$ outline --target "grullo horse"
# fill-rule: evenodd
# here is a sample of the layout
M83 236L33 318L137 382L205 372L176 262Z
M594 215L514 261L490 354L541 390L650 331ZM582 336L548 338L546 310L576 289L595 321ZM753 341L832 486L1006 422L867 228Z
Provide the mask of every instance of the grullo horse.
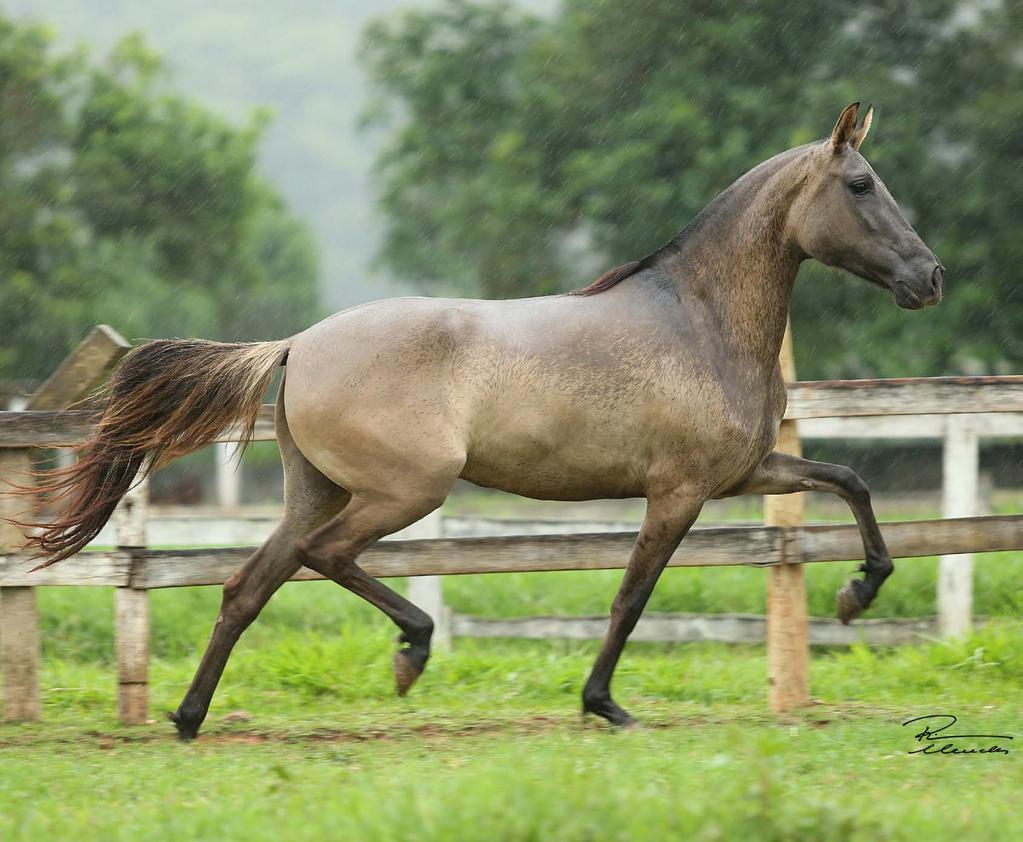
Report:
M919 309L941 300L942 266L906 220L859 150L871 124L872 108L858 124L858 102L844 109L830 137L780 153L745 174L709 204L689 226L653 254L612 270L575 293L505 301L415 298L379 301L339 313L286 340L246 344L163 339L138 346L116 370L98 426L72 466L50 472L41 483L63 503L60 513L30 539L46 565L74 555L97 534L138 474L214 440L230 424L251 431L263 396L279 366L287 366L276 401L276 432L285 469L285 510L276 531L224 585L222 608L196 675L173 719L183 739L196 736L233 646L277 589L305 564L383 610L402 631L393 664L398 693L405 694L428 660L433 623L424 612L358 566L358 555L373 542L414 522L441 506L456 479L545 500L645 497L647 510L612 610L609 630L583 691L583 709L621 726L634 721L610 696L611 677L626 642L667 562L709 499L749 493L782 494L812 489L833 492L848 501L865 544L864 578L851 580L838 592L838 614L845 623L867 608L893 568L862 480L850 469L773 452L787 397L778 359L797 270L810 257L889 289L900 308Z

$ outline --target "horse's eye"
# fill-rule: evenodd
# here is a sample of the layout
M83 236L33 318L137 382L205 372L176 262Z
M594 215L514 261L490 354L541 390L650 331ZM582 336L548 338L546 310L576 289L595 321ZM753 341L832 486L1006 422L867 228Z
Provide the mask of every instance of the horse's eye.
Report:
M872 188L872 182L867 179L859 179L849 184L849 188L855 195L859 195L861 196L869 193Z

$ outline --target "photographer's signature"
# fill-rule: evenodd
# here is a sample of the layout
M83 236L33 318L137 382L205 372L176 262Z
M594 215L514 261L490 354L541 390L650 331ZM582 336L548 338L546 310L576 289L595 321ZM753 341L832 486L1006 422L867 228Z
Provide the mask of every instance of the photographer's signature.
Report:
M995 742L979 745L964 745L958 741L971 740L1011 741L1014 737L1006 735L978 734L950 734L945 732L957 722L957 717L952 714L933 714L913 718L901 724L907 726L917 723L922 723L922 729L913 736L921 746L909 751L910 754L943 755L976 754L1009 754L1009 750Z

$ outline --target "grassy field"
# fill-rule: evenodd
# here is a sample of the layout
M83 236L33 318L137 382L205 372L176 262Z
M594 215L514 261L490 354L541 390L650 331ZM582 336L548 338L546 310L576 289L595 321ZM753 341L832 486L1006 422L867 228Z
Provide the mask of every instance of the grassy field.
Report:
M592 642L456 640L453 651L437 654L407 700L394 698L390 668L395 631L382 616L338 587L323 582L286 584L236 648L199 741L179 745L163 715L177 706L202 651L220 600L219 587L152 592L152 723L127 729L116 722L112 591L101 588L43 588L39 595L43 640L43 723L0 726L0 839L153 840L173 839L536 840L955 840L1023 838L1023 821L1015 808L1023 777L1016 744L1023 740L1023 553L994 553L975 559L975 609L994 621L970 639L888 651L860 647L812 653L812 707L779 721L766 712L766 663L763 647L631 645L616 676L615 697L645 724L622 734L579 714L579 690L597 648ZM621 572L594 572L452 577L445 580L445 598L456 612L493 617L606 614ZM763 612L766 576L759 569L668 570L654 593L650 611ZM960 715L960 733L1016 736L1009 755L924 756L910 753L920 729L900 724L915 716L947 712ZM936 559L901 560L869 616L923 617L935 613ZM811 615L834 616L834 593L856 564L808 565L807 588ZM714 515L745 520L757 514L734 505ZM508 515L489 497L490 515Z
M579 691L597 647L592 643L457 640L453 651L437 654L408 699L394 698L389 665L395 630L372 609L328 582L286 585L238 645L199 741L180 745L162 714L176 707L194 669L220 600L215 587L153 592L152 724L128 729L116 724L112 629L113 594L103 589L42 589L44 723L0 726L0 840L293 839L414 840L695 840L1000 839L1023 837L1015 800L1023 789L1023 726L1023 554L998 554L976 558L977 611L996 620L970 639L887 651L860 646L812 653L812 706L779 722L766 712L766 663L763 647L630 645L615 679L616 698L646 724L641 730L617 732L579 714ZM620 572L452 577L444 583L455 610L486 615L605 613ZM670 570L654 595L651 610L763 611L764 576L756 569ZM958 733L1009 735L1009 755L911 756L918 729L900 724L914 716L949 712L959 715ZM905 560L870 616L933 614L935 560ZM831 616L834 591L855 564L811 565L808 572L811 613ZM960 744L981 747L996 741L977 738Z
M864 647L815 655L812 667L814 706L779 723L764 712L766 662L761 648L633 645L616 680L617 696L647 723L641 731L618 733L578 715L578 689L595 649L589 644L460 641L453 652L438 655L409 699L393 698L389 677L390 629L375 623L340 624L332 636L283 629L274 640L253 638L240 644L200 741L179 745L165 721L135 729L115 725L112 671L103 664L49 658L45 672L45 724L0 727L0 839L335 839L428 840L779 839L1008 839L1023 831L1014 803L1023 783L1019 755L910 756L915 729L900 724L913 716L953 711L967 733L1021 735L1019 711L1023 709L1023 624L1006 620L969 641L877 652ZM194 666L192 657L157 660L152 675L155 712L174 708Z

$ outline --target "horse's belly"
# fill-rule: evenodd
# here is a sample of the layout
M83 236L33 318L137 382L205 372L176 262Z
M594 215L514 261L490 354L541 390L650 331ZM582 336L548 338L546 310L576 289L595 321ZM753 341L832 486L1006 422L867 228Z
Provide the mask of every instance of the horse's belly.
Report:
M537 499L556 500L580 500L644 496L645 490L645 469L637 460L623 458L623 454L608 453L585 447L560 448L557 452L535 447L510 437L469 452L461 477L478 485Z

